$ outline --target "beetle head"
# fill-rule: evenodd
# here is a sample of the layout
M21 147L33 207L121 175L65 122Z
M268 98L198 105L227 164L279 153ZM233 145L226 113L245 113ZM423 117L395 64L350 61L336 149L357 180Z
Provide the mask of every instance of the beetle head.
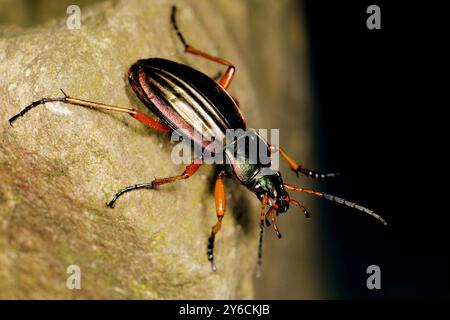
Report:
M263 198L266 194L268 199L268 204L275 209L278 213L282 213L286 212L289 208L289 200L290 202L289 194L284 190L283 181L281 175L279 171L273 171L268 174L259 174L255 177L254 182L251 189L261 202Z

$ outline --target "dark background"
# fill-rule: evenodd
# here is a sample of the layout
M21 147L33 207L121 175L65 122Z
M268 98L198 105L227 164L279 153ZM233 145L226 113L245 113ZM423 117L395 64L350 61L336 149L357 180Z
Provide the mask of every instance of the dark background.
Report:
M389 222L387 227L348 208L322 201L321 205L330 215L320 220L322 230L321 245L325 250L322 261L326 265L328 282L334 290L332 298L450 298L449 227L449 211L445 204L446 164L442 158L448 146L445 131L446 116L442 112L448 105L447 99L439 100L438 95L449 90L444 88L447 76L443 69L444 53L441 45L449 40L445 25L445 9L438 4L404 2L370 1L306 1L304 7L311 48L310 55L316 115L315 134L320 143L321 167L326 171L341 171L342 179L321 183L321 189L367 206L380 213ZM381 269L381 290L368 290L365 283L367 266L377 264ZM376 3L381 9L381 30L366 29L367 7Z

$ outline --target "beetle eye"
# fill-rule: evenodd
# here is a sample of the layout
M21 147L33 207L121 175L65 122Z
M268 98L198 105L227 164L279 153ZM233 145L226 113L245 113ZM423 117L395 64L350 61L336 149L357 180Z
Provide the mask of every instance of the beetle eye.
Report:
M262 188L259 188L259 189L256 194L258 199L261 201L264 196L265 192Z
M261 201L265 193L266 193L259 183L258 183L254 185L253 190L252 190L260 201Z

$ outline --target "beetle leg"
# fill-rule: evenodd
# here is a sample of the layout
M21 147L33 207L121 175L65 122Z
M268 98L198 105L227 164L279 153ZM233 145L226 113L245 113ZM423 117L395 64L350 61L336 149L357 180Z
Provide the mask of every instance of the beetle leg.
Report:
M185 46L185 52L200 56L207 59L224 65L228 67L226 71L222 77L218 80L219 85L220 85L225 89L227 89L231 83L234 77L236 69L234 65L230 62L224 59L217 57L212 56L191 46L187 44Z
M268 212L268 215L270 215L270 217L272 224L274 230L278 238L281 238L282 236L280 232L276 223L276 219L275 212L274 208L271 207Z
M218 174L216 179L214 195L215 195L216 216L218 220L216 224L212 227L211 234L208 240L208 244L207 249L208 259L211 263L211 268L213 272L216 271L216 267L214 263L214 243L216 234L219 232L222 224L222 220L224 216L225 212L226 203L226 199L223 180L224 173L223 171Z
M264 194L264 195L261 202L261 206L260 225L260 233L259 238L258 253L257 268L256 277L260 277L262 266L262 258L263 240L264 222L266 218L265 210L267 203L267 194Z
M173 182L191 177L199 168L202 165L198 163L191 163L185 168L184 172L180 175L165 178L155 179L151 183L138 184L121 189L113 198L110 202L107 203L107 206L113 208L114 204L119 197L128 192L133 190L142 189L154 189L158 186L164 184Z
M171 21L174 28L180 40L185 48L185 52L200 56L214 62L224 65L228 67L226 71L223 75L217 82L225 89L227 89L231 83L235 74L236 67L230 62L224 59L217 57L212 56L189 45L185 40L181 32L178 27L176 20L176 6L172 7Z
M126 108L100 103L74 98L68 96L63 92L66 97L56 98L43 98L40 100L35 101L23 109L17 114L11 118L9 120L10 125L20 117L21 117L32 109L40 105L44 105L46 103L57 102L61 102L77 106L95 109L105 110L124 113L128 114L137 120L158 131L168 132L173 130L166 125L155 120L143 113L139 111L132 109Z
M298 206L303 212L305 217L308 219L311 217L309 213L305 207L298 201L294 199L291 198L290 201L293 205Z
M153 183L152 182L148 183L138 184L126 187L122 189L117 193L115 195L112 200L107 203L107 206L111 208L113 208L115 203L117 199L125 193L129 192L130 191L141 189L152 189L153 187Z
M300 165L284 151L281 147L277 147L272 145L269 146L271 153L273 153L277 151L279 151L281 155L288 163L292 171L294 171L298 177L300 173L312 178L316 179L320 179L331 178L339 177L339 173L321 173L305 168L304 168Z

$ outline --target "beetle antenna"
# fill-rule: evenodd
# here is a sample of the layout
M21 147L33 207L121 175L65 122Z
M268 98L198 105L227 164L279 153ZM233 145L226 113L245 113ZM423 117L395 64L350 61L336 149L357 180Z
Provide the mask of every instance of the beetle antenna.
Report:
M373 217L385 225L388 223L379 215L373 211L367 208L339 197L329 194L312 190L297 186L290 185L288 184L284 184L284 187L289 190L307 193L308 194L326 199L330 201L339 203L355 209L359 211L363 212Z

